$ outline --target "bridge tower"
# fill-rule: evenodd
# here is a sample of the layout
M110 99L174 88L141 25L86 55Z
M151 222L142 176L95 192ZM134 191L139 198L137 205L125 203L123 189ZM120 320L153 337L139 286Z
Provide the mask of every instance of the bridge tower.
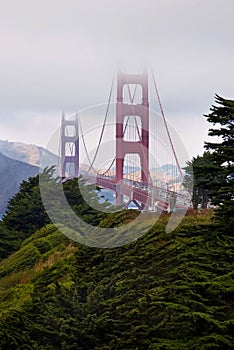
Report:
M149 112L148 89L148 74L146 70L141 74L126 74L121 71L118 72L117 81L117 93L116 116L116 181L117 185L116 198L116 205L122 205L122 197L118 192L118 183L123 179L124 171L124 159L127 154L138 154L140 159L141 173L141 182L144 184L148 184L149 180ZM139 131L140 135L140 139L137 141L130 141L124 140L124 119L129 116L138 117L141 121L141 127ZM127 86L128 89L130 84L140 85L142 93L142 103L138 104L128 103L124 103L124 86Z
M60 151L61 159L61 178L74 178L78 177L79 171L79 142L78 123L77 116L73 119L67 119L63 113L62 117L61 128L61 147Z

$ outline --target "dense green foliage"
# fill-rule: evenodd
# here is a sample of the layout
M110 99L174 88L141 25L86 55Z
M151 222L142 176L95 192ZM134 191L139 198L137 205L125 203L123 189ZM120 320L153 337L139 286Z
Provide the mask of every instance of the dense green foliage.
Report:
M221 184L219 173L220 171L220 165L218 164L214 155L209 152L205 152L202 156L193 157L191 161L188 161L186 167L184 167L185 173L184 180L184 184L185 188L189 191L192 197L193 208L197 210L199 203L202 209L207 208L208 201L214 198Z
M0 242L1 246L0 251L0 260L4 258L11 253L20 248L22 241L30 236L34 232L50 222L49 218L43 204L40 191L39 175L34 177L30 177L27 181L23 181L17 194L9 201L6 212L0 225ZM100 204L98 201L98 196L92 185L86 185L84 180L80 179L79 184L77 180L73 179L63 183L63 190L69 204L74 212L85 221L89 222L90 224L97 225L107 216L102 210L108 207L107 203ZM58 179L53 177L53 168L43 170L45 171L40 175L48 188L48 191L53 192L54 196L53 199L55 208L58 211L61 218L66 215L66 213L60 203L56 201L56 194L58 183ZM90 203L101 210L95 210L88 204L85 201L82 195L86 194L89 198Z
M213 124L213 127L209 129L209 135L220 138L220 142L205 142L205 148L211 151L217 165L219 165L219 169L216 176L219 176L220 183L213 198L213 203L217 204L219 208L217 211L217 216L224 224L228 222L231 227L234 223L234 100L228 100L216 95L216 105L212 106L210 114L205 116L209 122Z
M216 224L209 224L209 218L206 213L186 217L183 224L171 235L165 235L166 215L151 229L149 233L133 243L123 247L114 249L94 249L72 243L51 224L41 229L24 241L22 248L0 263L0 290L1 298L0 349L143 349L232 349L234 316L233 303L234 288L233 277L233 239L230 232L225 231Z
M209 136L216 136L216 142L205 142L205 147L208 151L204 152L202 156L193 157L187 164L185 168L184 186L189 190L192 196L192 200L194 209L196 209L200 203L202 208L206 208L209 200L218 207L216 211L216 216L223 224L234 225L234 149L234 101L225 99L217 95L215 99L216 105L211 106L210 114L206 115L207 121L214 125L209 130Z
M49 223L49 219L47 215L43 206L40 194L39 183L39 174L35 177L30 177L28 181L23 181L20 187L19 191L9 202L7 209L6 214L3 219L3 222L6 228L10 230L13 229L26 235L29 235L33 233L38 229L43 226L47 223Z

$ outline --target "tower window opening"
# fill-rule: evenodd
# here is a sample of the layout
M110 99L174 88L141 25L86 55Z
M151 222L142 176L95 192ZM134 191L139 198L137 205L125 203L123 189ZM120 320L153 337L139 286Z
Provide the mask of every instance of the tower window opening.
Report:
M74 155L75 150L75 146L74 142L66 142L65 147L65 156L69 156Z
M143 93L142 92L142 86L139 84L124 84L123 89L123 103L128 104L134 104L132 105L142 104Z
M131 116L126 116L124 117L123 126L123 139L124 141L133 142L137 142L141 140L142 134L142 124L141 117L133 115L129 115Z
M65 128L65 136L68 137L72 137L76 136L76 129L74 125L66 125Z

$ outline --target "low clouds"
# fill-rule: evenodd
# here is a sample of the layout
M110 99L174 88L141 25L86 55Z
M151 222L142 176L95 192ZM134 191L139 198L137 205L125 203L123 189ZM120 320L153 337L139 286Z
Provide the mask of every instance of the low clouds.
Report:
M0 22L1 74L0 89L1 103L0 118L0 138L10 139L9 131L15 120L20 120L24 115L31 119L34 114L41 115L45 127L48 115L54 116L61 110L74 111L93 105L106 102L113 72L120 63L124 64L128 71L138 71L145 65L151 65L156 75L165 110L169 119L181 115L186 115L192 120L195 115L206 113L213 102L214 93L218 93L226 97L233 98L233 85L234 77L233 64L234 52L233 37L234 27L233 20L234 4L232 0L223 1L219 0L165 0L156 1L150 0L126 0L100 1L55 0L35 2L23 0L19 2L10 0L1 5ZM2 120L10 115L5 137ZM22 141L30 139L19 126L18 133L22 135ZM36 143L43 143L43 138L38 135L34 137ZM198 130L204 126L197 116L196 122ZM35 131L33 129L29 132L33 135ZM197 145L194 140L194 150ZM48 128L52 126L50 121Z

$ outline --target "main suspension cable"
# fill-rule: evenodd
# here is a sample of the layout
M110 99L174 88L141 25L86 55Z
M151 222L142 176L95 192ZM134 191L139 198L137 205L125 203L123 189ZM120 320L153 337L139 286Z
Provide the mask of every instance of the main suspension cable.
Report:
M90 166L88 170L88 173L92 167L93 169L93 166L96 160L98 152L100 147L104 132L106 124L108 114L111 100L113 88L115 76L114 74L113 77L110 90L108 101L107 107L104 119L104 123L102 124L102 128L99 140L98 145L96 149L94 157Z
M160 109L163 119L163 120L169 140L172 150L176 163L177 166L180 173L180 175L183 182L183 177L184 177L180 166L179 163L175 150L172 140L169 130L166 120L162 105L161 100L159 94L158 88L157 87L155 78L152 69L151 72L153 81L154 89L155 87L156 94L158 101Z
M133 104L133 100L134 102L137 86L137 84L135 84L135 86L133 96L131 100L130 99L131 104ZM122 137L124 137L126 130L126 129L128 125L129 120L129 116L128 116L124 129Z
M112 161L107 170L105 170L105 172L100 175L104 175L108 173L112 167L115 161L116 161L116 157L114 157Z
M89 171L92 168L95 172L97 171L93 168L92 163L90 159L86 144L85 142L83 130L80 118L78 118L79 122L79 128L81 133L81 137L83 142L84 147L87 158L90 165Z

